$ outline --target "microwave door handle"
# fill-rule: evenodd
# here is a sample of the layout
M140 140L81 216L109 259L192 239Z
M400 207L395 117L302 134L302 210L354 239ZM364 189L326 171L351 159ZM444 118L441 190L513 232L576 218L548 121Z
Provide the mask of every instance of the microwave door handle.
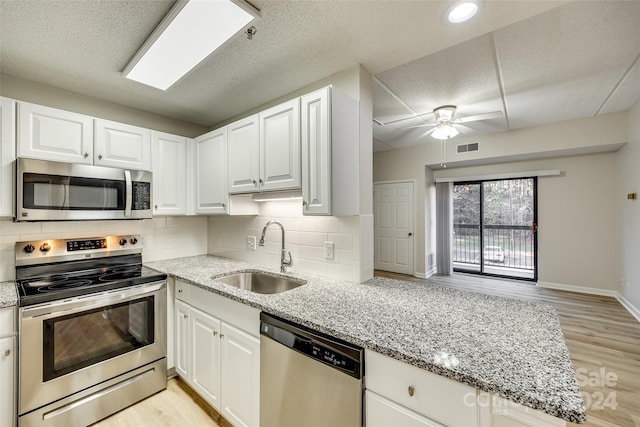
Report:
M125 208L124 217L127 218L131 217L132 207L132 196L133 198L132 189L132 184L131 173L128 169L124 171L125 177L125 184L126 182L125 195L126 198L125 203Z

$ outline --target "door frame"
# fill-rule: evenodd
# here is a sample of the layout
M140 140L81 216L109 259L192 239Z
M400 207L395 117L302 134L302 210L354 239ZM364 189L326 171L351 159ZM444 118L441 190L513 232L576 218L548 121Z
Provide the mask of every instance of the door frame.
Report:
M413 272L410 274L414 277L420 277L416 276L417 256L417 215L417 196L416 192L417 186L417 179L401 179L399 180L393 180L373 181L373 192L374 210L373 208L374 223L375 224L375 187L376 185L387 184L395 184L410 183L413 188L413 237L414 237L412 246L413 252ZM375 226L374 224L374 236L373 242L374 246L374 264L375 262ZM425 260L425 271L426 269L426 258Z
M453 272L508 279L537 283L539 275L538 266L538 181L538 175L528 176L515 176L507 178L492 178L454 181L451 185L462 184L480 184L480 267L480 271L453 269ZM483 249L484 245L483 240L483 227L482 227L484 203L484 196L482 186L483 182L517 180L520 179L533 179L533 220L535 231L532 236L533 244L533 278L520 277L484 272L484 268Z

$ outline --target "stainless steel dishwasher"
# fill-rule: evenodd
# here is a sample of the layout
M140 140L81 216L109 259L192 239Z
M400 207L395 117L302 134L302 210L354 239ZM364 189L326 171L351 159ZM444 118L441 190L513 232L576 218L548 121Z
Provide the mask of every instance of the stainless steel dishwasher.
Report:
M353 345L270 315L261 313L260 368L260 427L359 427L363 425L363 387L362 383L363 363L363 349Z

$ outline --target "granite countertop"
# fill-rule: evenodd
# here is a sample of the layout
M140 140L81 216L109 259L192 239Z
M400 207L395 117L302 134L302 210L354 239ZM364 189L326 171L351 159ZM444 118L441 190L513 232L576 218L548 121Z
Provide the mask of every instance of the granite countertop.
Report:
M229 298L410 364L571 422L585 422L586 411L555 309L549 305L485 295L419 283L377 278L359 284L293 272L288 275L307 280L306 285L279 294L265 295L239 289L217 282L214 278L242 270L261 270L279 274L278 270L218 257L204 255L145 263L149 267Z
M9 307L16 306L18 301L17 293L15 284L12 280L11 282L0 282L0 308L5 308Z

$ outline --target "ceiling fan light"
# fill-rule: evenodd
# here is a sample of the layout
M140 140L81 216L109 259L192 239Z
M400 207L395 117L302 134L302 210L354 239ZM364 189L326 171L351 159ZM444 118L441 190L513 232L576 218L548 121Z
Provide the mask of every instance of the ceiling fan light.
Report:
M444 13L443 18L444 22L448 24L456 24L468 21L470 19L476 15L480 9L480 3L477 1L463 0L454 3L447 8Z
M444 140L452 138L458 135L459 131L450 123L440 123L431 134L432 137L439 140Z

